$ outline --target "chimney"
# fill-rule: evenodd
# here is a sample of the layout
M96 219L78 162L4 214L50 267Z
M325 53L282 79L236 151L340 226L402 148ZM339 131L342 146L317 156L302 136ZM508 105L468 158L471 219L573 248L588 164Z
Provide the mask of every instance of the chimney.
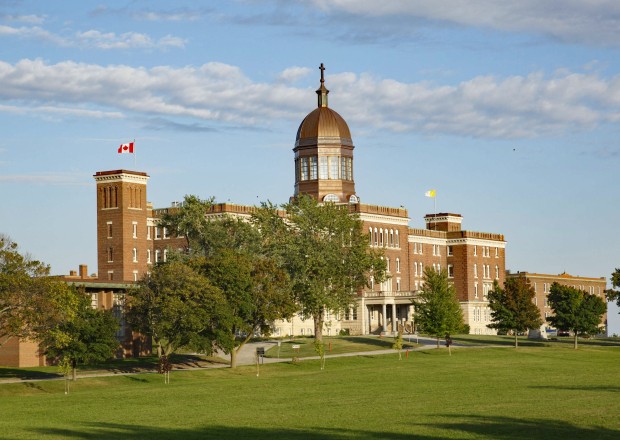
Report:
M87 265L83 264L82 264L80 265L79 266L79 274L81 279L85 279L88 278L88 269Z
M74 270L70 270L69 276L70 275L72 277L78 276L77 275L77 271Z

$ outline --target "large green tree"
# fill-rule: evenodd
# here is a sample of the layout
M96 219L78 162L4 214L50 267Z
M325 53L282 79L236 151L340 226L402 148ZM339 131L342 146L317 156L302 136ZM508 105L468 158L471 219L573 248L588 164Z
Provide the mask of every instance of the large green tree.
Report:
M183 205L162 218L162 224L186 238L190 251L178 257L178 261L190 265L222 293L222 301L217 309L218 323L215 334L215 344L231 355L231 367L235 367L238 351L256 334L269 335L273 320L290 318L295 310L288 275L278 254L270 251L272 247L268 243L275 238L267 227L261 229L245 219L231 216L207 216L214 199L202 200L195 196L186 196Z
M20 252L18 245L5 235L0 234L0 347L13 337L26 338L37 340L49 329L65 318L69 294L66 288L66 284L49 276L49 266L39 261L31 259L28 255Z
M439 339L448 335L462 331L464 324L462 310L459 303L454 286L450 281L446 270L437 271L430 267L427 267L424 272L423 281L423 285L419 294L413 301L415 308L415 319L416 325L421 331L437 338L437 345L439 348Z
M76 378L76 368L78 364L88 364L104 361L112 357L119 344L116 335L119 325L111 310L92 309L90 297L80 289L64 285L71 296L70 300L66 303L65 316L55 327L51 328L42 336L40 346L47 357L56 360L67 376L71 371L74 381Z
M607 301L615 301L620 308L620 290L615 290L620 288L620 269L616 268L614 272L611 275L612 289L606 290Z
M518 333L540 327L543 322L538 308L534 303L535 292L527 279L523 277L506 279L503 290L495 280L493 290L488 294L489 306L491 310L491 317L492 323L488 327L508 332L513 331L515 339L515 348L518 348Z
M548 296L549 305L553 309L554 315L547 318L548 322L559 330L572 331L574 335L574 348L576 349L578 344L577 339L580 334L587 335L599 333L602 316L606 311L606 304L604 300L597 296L572 287L553 283Z
M133 328L152 338L160 358L167 357L181 347L187 347L211 354L221 314L221 307L224 301L223 295L219 289L213 286L205 276L185 262L176 260L156 265L149 274L139 282L137 288L130 292L126 300L128 321Z
M290 318L296 310L296 306L290 293L289 278L286 272L268 257L240 252L230 249L222 249L216 255L206 258L202 266L203 274L216 286L225 293L221 309L222 313L218 329L217 343L225 352L230 354L230 366L235 369L237 362L237 355L243 346L257 333L269 337L272 323L276 320Z
M328 311L337 313L347 309L356 302L358 291L368 284L370 275L374 277L375 283L385 280L385 263L381 257L381 251L370 249L367 235L362 231L362 223L358 216L350 213L347 205L337 205L330 203L319 203L311 196L301 195L283 207L286 212L286 218L272 206L267 206L254 217L256 225L266 237L274 239L264 244L271 254L279 255L279 259L286 268L290 276L293 293L301 315L313 318L315 341L322 343L325 315Z

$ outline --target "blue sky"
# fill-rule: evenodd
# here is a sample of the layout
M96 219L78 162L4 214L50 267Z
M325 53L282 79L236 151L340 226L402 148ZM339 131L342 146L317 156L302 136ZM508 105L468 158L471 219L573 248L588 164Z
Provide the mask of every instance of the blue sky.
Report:
M363 203L407 207L414 227L423 227L423 215L433 211L432 201L424 197L425 190L437 189L437 210L463 214L465 229L504 233L507 241L507 266L510 270L608 277L618 265L620 239L615 230L620 213L617 173L620 157L620 2L574 0L466 1L376 0L111 1L105 2L0 0L0 229L34 257L51 264L53 273L67 273L83 262L96 271L95 187L92 175L97 171L124 168L146 171L150 176L148 199L160 208L189 194L246 204L262 201L285 202L293 191L293 146L298 123L315 107L320 63L325 63L330 105L348 121L355 146L356 189ZM136 139L136 157L116 154L118 144ZM612 310L612 331L620 333L618 314Z

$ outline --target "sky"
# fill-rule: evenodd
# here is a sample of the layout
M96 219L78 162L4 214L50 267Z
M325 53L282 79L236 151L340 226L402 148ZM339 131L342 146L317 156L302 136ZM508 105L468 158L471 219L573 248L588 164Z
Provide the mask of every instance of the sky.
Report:
M620 213L617 170L620 163L620 5L617 0L424 1L420 0L377 0L85 1L0 0L0 232L10 236L22 251L51 265L53 274L66 274L83 263L96 272L96 237L95 172L125 168L149 173L148 198L155 207L165 207L189 194L242 204L284 203L294 193L293 151L296 130L306 114L315 109L320 63L324 63L330 106L346 119L353 136L356 191L363 203L408 208L412 227L424 227L423 215L436 211L462 214L464 229L505 234L507 268L511 270L608 278L619 265L620 234L615 231ZM610 307L610 332L620 333L618 310ZM119 144L135 140L135 155L117 154ZM436 208L424 192L436 189Z

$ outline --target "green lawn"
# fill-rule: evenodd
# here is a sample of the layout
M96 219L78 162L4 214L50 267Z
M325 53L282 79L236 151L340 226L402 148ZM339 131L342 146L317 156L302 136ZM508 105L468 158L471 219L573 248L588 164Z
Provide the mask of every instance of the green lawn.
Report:
M62 380L0 385L0 437L10 439L29 438L98 439L310 439L438 439L442 438L529 439L620 439L620 347L583 346L578 351L562 344L549 347L455 348L450 357L445 349L413 352L407 360L398 361L396 354L327 359L326 370L320 371L318 361L263 365L258 378L254 367L173 372L171 385L164 385L162 377L154 374L88 379L82 379L72 385L72 393L64 396Z

